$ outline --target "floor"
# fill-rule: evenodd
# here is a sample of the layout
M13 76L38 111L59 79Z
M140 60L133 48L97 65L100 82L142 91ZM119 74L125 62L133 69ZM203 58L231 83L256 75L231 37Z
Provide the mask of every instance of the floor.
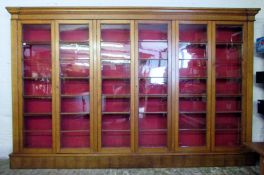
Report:
M0 175L258 175L259 166L237 167L226 167L220 168L216 167L206 168L170 168L150 169L73 169L69 170L61 169L39 169L17 170L9 170L9 160L0 160Z

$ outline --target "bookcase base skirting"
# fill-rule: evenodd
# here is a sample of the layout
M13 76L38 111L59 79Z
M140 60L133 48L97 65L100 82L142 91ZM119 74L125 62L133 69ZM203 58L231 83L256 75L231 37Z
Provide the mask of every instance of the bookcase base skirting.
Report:
M216 167L231 166L245 166L254 165L258 158L256 154L252 153L242 153L238 154L234 153L226 154L213 153L204 154L198 153L200 154L154 154L150 155L142 154L135 154L131 155L123 154L91 154L87 155L83 154L73 154L75 155L67 154L35 154L31 156L27 154L10 154L10 167L13 169L17 168L26 169L33 169L35 168L48 169L67 168L65 169L86 168L162 168L185 167L211 167L218 166Z

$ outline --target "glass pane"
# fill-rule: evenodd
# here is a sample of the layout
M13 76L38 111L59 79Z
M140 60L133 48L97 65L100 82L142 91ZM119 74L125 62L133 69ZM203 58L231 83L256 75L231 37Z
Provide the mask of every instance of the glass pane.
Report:
M110 42L101 42L101 59L130 59L130 43L111 42Z
M113 95L124 94L130 94L130 82L129 78L128 80L116 80L110 79L108 80L106 79L102 81L102 94L109 94Z
M139 112L143 113L144 112L166 112L167 110L167 97L140 97L139 100Z
M80 95L89 94L89 80L61 80L61 94L64 95Z
M122 130L118 131L102 131L102 146L105 147L129 147L130 145L130 131L125 131Z
M51 113L52 111L52 104L51 99L41 98L25 98L24 101L24 113Z
M240 63L242 59L242 46L240 45L231 45L220 44L216 45L216 64L224 64L235 65L240 64Z
M61 77L89 77L90 66L89 61L61 61L60 66L60 73Z
M216 111L241 111L241 97L217 97L216 100Z
M84 132L75 131L71 132L61 132L61 147L64 148L86 148L90 146L90 132Z
M192 80L180 80L179 85L179 90L180 94L206 94L207 90L207 81L203 79L194 79Z
M167 145L167 132L165 129L164 131L162 130L160 131L150 130L148 131L139 131L139 146L144 147L166 147Z
M129 112L130 110L130 99L128 98L105 98L103 95L102 100L102 111L105 112Z
M179 103L179 108L180 112L206 112L206 107L207 99L203 97L181 97Z
M51 27L50 25L42 24L24 24L23 27L23 42L50 42L51 40Z
M239 130L237 131L231 131L227 130L225 131L216 131L215 136L215 144L216 146L233 147L241 145L241 135Z
M101 25L101 41L110 41L119 42L130 41L130 26L127 24L105 24Z
M139 93L142 94L167 94L167 89L168 87L167 82L167 78L148 78L144 79L140 79L139 82Z
M52 80L43 78L41 79L32 79L24 80L24 95L35 96L51 96L52 87L51 82L51 81Z
M180 51L179 56L179 58L182 59L206 59L207 57L207 45L205 44L180 44L179 46L180 48L179 53Z
M241 42L243 41L243 37L242 26L225 25L217 25L216 34L216 42Z
M148 40L146 41L153 40L167 40L168 36L168 32L167 34L168 29L168 25L166 24L139 24L139 30L138 32L139 36L139 41L141 41Z
M180 60L179 63L179 71L180 77L206 77L207 75L207 60L198 60L192 59L194 60Z
M102 129L103 131L112 130L130 130L130 115L122 114L106 114L102 115Z
M87 96L85 96L65 97L61 99L61 113L80 113L84 112L88 113L90 110L90 102L88 94Z
M167 77L168 75L167 71L168 73L167 67L168 69L167 60L142 60L140 61L139 62L139 77Z
M87 44L80 44L72 43L68 43L66 44L60 44L60 59L64 60L71 59L90 59L89 52L89 45Z
M216 80L216 93L217 95L222 94L224 94L237 95L242 93L242 89L240 88L242 88L241 79L220 79Z
M180 114L179 117L179 128L182 129L206 129L206 114Z
M89 39L89 30L88 25L72 24L63 24L65 25L60 25L60 41L65 42L87 42Z
M205 146L206 144L206 133L205 131L185 130L179 132L179 146L182 147L190 147L201 146Z
M51 148L52 146L52 132L43 132L39 131L41 132L25 132L24 135L24 147L29 148Z
M168 59L168 43L166 42L151 42L145 41L143 42L139 42L139 59Z
M140 131L149 130L164 130L164 132L167 128L167 114L147 114L139 113L139 129Z
M205 24L180 24L179 27L179 38L180 42L206 42L207 40L207 25Z
M216 122L215 120L216 125L216 129L241 129L241 114L239 113L231 114L233 113L228 114L229 113L225 114L216 114Z
M29 116L25 116L24 119L24 130L29 131L50 131L51 133L52 127L52 117L49 115L44 115L42 116L33 116L35 117Z
M50 61L51 59L51 46L48 44L35 44L23 43L23 59L33 59L31 60L37 62L46 61Z
M90 129L90 119L89 115L84 115L77 114L73 115L62 115L61 118L61 130L64 131L73 131L84 130L89 131Z
M102 69L102 77L104 78L108 77L109 78L126 78L130 77L130 60L104 60L103 59L101 67Z
M46 59L26 59L28 60L24 60L24 67L23 71L24 77L31 77L35 78L42 77L51 77L51 58L50 60Z

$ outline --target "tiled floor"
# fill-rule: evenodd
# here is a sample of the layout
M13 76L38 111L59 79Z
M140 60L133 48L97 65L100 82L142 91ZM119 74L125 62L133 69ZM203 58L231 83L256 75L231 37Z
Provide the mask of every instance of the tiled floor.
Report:
M44 169L40 170L40 169L17 170L9 170L9 164L8 160L0 160L0 175L258 175L259 168L255 166L245 167L228 167L220 168L216 167L208 168L170 168L150 169L73 169L69 170L61 169Z

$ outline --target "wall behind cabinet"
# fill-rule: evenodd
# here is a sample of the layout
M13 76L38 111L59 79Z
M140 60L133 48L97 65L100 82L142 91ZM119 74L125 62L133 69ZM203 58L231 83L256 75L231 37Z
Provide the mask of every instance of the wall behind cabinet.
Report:
M18 0L1 0L0 3L0 53L0 115L0 158L7 158L8 154L12 152L12 111L11 88L11 53L10 20L10 16L5 9L6 6L78 6L160 6L183 7L227 7L232 8L263 8L256 17L255 28L255 38L262 36L264 36L264 0L213 0L215 1L209 0L200 1L194 0L177 0L179 1L171 0L144 0L146 1L138 0L125 0L120 3L119 1L111 0L99 0L95 1L89 0L67 0L69 1L61 0L28 0L24 1ZM264 98L264 87L254 83L254 94L253 129L253 141L264 141L264 120L256 111L256 107L257 99ZM254 71L264 71L264 58L255 54L254 65Z

